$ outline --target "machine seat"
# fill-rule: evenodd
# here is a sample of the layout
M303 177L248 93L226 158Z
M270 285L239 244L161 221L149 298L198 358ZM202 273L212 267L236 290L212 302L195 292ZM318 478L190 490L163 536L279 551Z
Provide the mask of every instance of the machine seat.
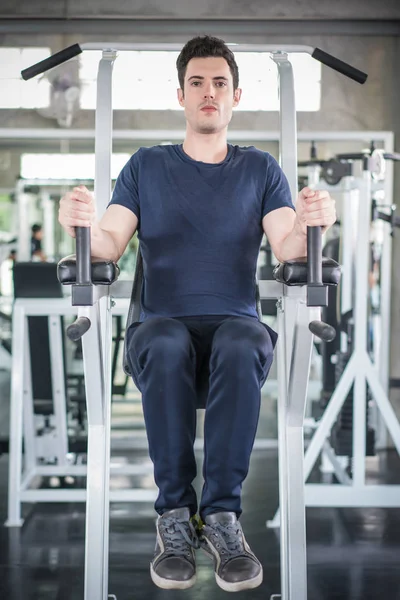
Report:
M120 272L118 265L114 262L101 259L91 258L91 280L94 285L110 285L117 280ZM76 255L71 255L59 260L57 271L57 275L60 282L65 285L76 284Z
M307 258L306 257L289 260L283 263L279 263L275 268L273 272L274 279L279 282L289 286L302 286L307 284ZM324 284L332 286L337 286L339 282L341 273L341 268L339 264L331 258L323 257L322 262L322 279Z

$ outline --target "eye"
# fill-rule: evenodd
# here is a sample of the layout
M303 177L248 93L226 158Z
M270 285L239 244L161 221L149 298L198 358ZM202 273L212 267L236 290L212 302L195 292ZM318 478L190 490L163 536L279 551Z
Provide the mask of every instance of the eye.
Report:
M220 87L226 87L226 82L222 81L218 81L220 82L217 82L217 86Z
M200 85L202 83L199 81L193 81L191 84L191 85L196 87Z

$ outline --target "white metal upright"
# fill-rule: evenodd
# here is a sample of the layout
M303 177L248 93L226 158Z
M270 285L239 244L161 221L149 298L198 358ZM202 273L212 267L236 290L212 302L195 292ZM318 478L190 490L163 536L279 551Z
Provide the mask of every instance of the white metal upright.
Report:
M85 600L105 600L108 596L109 511L110 444L111 408L111 309L110 298L108 294L98 300L95 305L87 309L79 308L79 317L87 313L92 324L90 328L82 338L83 355L86 375L90 373L92 377L85 376L85 386L88 416L88 456L87 479L85 572ZM99 64L97 83L97 98L95 148L95 197L98 218L103 214L109 201L111 192L112 110L112 75L113 65L117 55L116 51L104 51ZM93 376L97 370L98 380L93 382Z

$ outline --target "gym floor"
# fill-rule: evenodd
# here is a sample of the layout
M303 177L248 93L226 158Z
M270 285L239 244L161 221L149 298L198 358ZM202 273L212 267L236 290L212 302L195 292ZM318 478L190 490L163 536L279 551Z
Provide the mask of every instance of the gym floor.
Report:
M351 509L313 508L307 510L307 524L309 600L375 600L382 597L389 600L400 600L400 509ZM0 527L0 598L10 600L80 600L83 596L84 534L85 516L82 504L41 504L34 506L24 505L25 523L21 529ZM149 563L155 547L155 513L151 504L119 504L111 505L109 591L120 600L154 600L162 598L174 598L181 593L157 589L149 577ZM278 498L278 467L277 450L253 450L249 476L244 483L241 521L247 540L264 566L264 582L258 589L235 594L236 599L269 600L271 594L278 593L280 588L278 531L266 529L265 522L275 514ZM216 584L210 559L199 550L198 555L198 580L194 587L184 593L187 600L219 600L227 596ZM398 483L400 478L399 460L396 454L389 454L379 458L379 474L386 483ZM0 456L0 524L6 521L8 456ZM264 397L258 434L271 434L275 421L273 404ZM149 461L145 451L131 451L127 457L131 463ZM199 450L197 454L199 475L194 484L199 494L202 486L201 476L202 454ZM0 372L0 391L7 392L4 372ZM316 482L318 474L316 470L311 478ZM375 473L377 465L371 465Z

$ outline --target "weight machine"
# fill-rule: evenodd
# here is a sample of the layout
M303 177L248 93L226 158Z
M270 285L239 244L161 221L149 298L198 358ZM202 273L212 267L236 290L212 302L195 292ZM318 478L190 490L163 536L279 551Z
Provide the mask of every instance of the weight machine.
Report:
M327 303L327 284L336 285L339 277L339 267L332 261L321 264L321 236L318 228L310 228L308 238L308 261L289 261L277 269L275 282L260 282L259 291L261 297L278 298L278 305L280 341L278 346L279 382L280 389L279 414L280 499L283 517L281 531L281 599L286 600L307 600L305 513L303 495L303 423L313 334L327 340L334 338L335 331L320 321L320 307ZM85 600L106 600L108 596L108 542L110 443L110 380L111 314L113 302L109 294L109 286L118 276L118 267L110 261L90 261L90 230L77 228L76 257L63 260L59 266L59 277L62 282L72 284L72 304L78 307L78 320L67 329L70 339L82 338L89 424L86 529ZM112 68L118 50L181 50L178 46L166 44L108 44L74 45L24 71L21 75L28 79L79 54L84 50L104 50L98 71L96 122L96 167L95 194L99 214L103 213L110 198L110 160L112 133ZM365 74L316 48L296 46L239 45L234 50L269 52L278 66L280 86L281 118L281 163L288 177L293 200L297 195L296 117L292 68L287 51L310 53L315 58L361 83L366 82ZM128 320L135 319L138 312L142 273L137 267ZM21 416L14 411L13 425L21 430Z
M366 483L366 459L368 455L375 454L374 431L368 422L368 417L374 408L378 449L386 448L384 434L389 431L396 450L400 455L400 425L390 402L381 369L379 341L374 353L369 349L367 327L368 319L369 289L368 278L369 272L371 219L381 219L386 230L384 234L387 242L382 251L382 305L387 309L390 304L390 255L385 251L390 244L393 227L399 223L392 205L384 202L379 208L372 197L382 190L386 161L396 161L400 159L400 155L377 150L373 147L360 153L340 154L331 161L318 161L314 156L304 164L308 169L308 181L311 186L330 190L332 194L340 190L343 196L342 235L343 252L340 260L342 268L341 291L342 313L352 312L351 341L345 332L341 332L340 349L336 354L337 380L334 390L321 418L314 423L315 432L306 450L304 465L305 497L306 506L349 507L398 507L400 502L400 486L378 483L371 485ZM338 483L305 483L321 452L322 456L322 471L334 473ZM269 527L279 527L279 509L272 520L267 523ZM354 164L358 160L361 164L360 175L354 176ZM386 332L384 319L387 311L382 317L382 329ZM339 417L342 422L335 430L335 423ZM318 181L323 176L328 184Z

